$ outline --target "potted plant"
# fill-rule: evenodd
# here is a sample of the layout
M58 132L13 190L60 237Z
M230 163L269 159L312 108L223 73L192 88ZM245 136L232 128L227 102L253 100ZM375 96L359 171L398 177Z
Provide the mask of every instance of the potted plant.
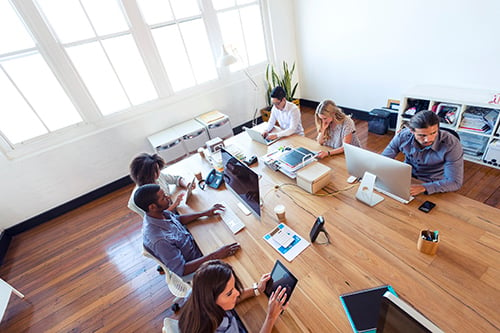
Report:
M283 61L282 68L282 73L278 73L274 66L272 64L268 64L266 70L266 78L267 88L266 95L268 106L260 111L261 113L263 121L267 121L269 119L272 106L271 101L270 93L274 87L279 86L283 87L285 91L287 100L299 105L299 100L294 97L296 90L298 86L298 82L292 85L292 79L295 69L295 63L292 64L291 69L285 60Z

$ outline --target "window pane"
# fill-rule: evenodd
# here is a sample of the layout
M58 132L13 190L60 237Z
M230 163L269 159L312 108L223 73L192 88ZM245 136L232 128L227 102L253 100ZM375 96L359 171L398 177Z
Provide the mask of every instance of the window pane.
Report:
M171 84L174 91L178 91L193 86L195 82L190 66L187 55L185 51L183 43L176 25L172 25L166 27L154 29L152 33L167 73Z
M58 37L60 42L64 43L82 40L88 38L95 37L95 34L78 0L66 0L62 1L58 0L37 0L38 3L54 31Z
M217 77L216 69L204 25L200 18L200 20L189 21L180 25L181 32L184 39L194 73L198 84L212 80Z
M129 107L130 105L124 92L104 52L99 44L96 42L69 48L66 50L99 108L102 114L106 115Z
M201 13L198 4L197 0L170 0L173 10L174 14L177 19L193 16L200 15Z
M103 45L131 101L135 105L139 104L158 98L156 92L133 39L130 35L103 40Z
M47 131L40 121L32 111L30 107L15 88L6 76L3 71L0 71L0 91L2 91L2 97L0 100L0 129L13 144L19 143L34 137L47 133Z
M213 6L215 10L225 9L226 8L233 7L235 4L235 0L212 0Z
M40 55L38 54L9 61L4 63L4 67L6 71L32 107L51 132L82 121L81 117L71 102L47 65Z
M230 45L233 50L241 61L231 66L231 71L239 68L246 67L248 62L246 58L246 50L243 38L243 33L241 29L241 24L238 12L238 10L232 10L227 12L219 13L218 16L219 24L221 28L221 31L224 45Z
M242 5L257 2L254 0L237 0L237 5Z
M0 54L31 48L35 46L34 42L14 10L8 1L0 1L0 31L3 33L0 33Z
M173 20L173 15L170 8L168 1L162 0L138 0L137 2L141 10L141 12L147 24L151 25L163 22L167 22Z
M260 10L259 6L249 6L241 10L241 17L248 55L249 65L254 65L266 61L267 59L262 22Z
M101 36L108 34L125 31L128 31L129 28L125 20L124 15L116 0L82 0L82 3L98 35Z

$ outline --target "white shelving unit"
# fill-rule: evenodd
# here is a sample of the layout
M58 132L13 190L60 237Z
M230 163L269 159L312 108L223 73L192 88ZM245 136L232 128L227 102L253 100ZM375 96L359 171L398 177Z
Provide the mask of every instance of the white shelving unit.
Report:
M499 145L497 140L500 140L500 105L492 103L500 91L478 90L437 86L417 86L404 94L401 99L400 110L398 114L397 129L401 129L414 113L425 110L431 110L437 113L441 121L440 126L452 129L459 134L461 143L464 149L464 158L473 162L493 167L500 168L500 151L493 153L493 149L498 149ZM491 147L490 153L486 151Z

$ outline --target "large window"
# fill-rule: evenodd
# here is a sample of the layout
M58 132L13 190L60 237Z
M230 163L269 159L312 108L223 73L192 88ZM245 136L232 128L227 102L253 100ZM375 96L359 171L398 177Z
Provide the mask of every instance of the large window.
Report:
M220 27L224 45L228 46L240 59L240 62L236 63L233 68L237 69L257 64L267 60L266 54L263 29L261 12L259 6L248 6L253 1L243 0L213 0L215 10L217 11L217 17Z
M216 66L223 44L241 60L230 68L235 71L267 62L267 56L260 2L256 0L21 0L0 0L0 135L0 147L8 151L40 141L33 138L44 138L58 142L51 134L57 131L71 132L73 128L92 130L92 124L124 110L132 111L149 102L178 94L188 89L218 80L222 71Z
M74 124L83 120L71 102L46 62L40 54L38 47L14 9L7 0L0 0L0 116L0 131L5 141L11 149L16 145L24 141Z
M59 41L64 47L71 60L97 105L102 114L105 115L131 107L158 98L157 94L132 36L124 14L118 2L114 0L36 0L49 25Z

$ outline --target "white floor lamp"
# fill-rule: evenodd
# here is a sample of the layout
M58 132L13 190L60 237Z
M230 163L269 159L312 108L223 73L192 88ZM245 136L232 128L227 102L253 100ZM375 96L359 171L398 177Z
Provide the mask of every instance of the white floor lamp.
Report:
M218 64L219 68L223 67L227 67L240 61L242 62L240 56L236 57L233 53L229 53L225 45L222 45L222 53L218 60ZM254 93L254 102L253 109L255 110L252 119L252 126L256 126L256 121L257 109L256 104L258 89L258 85L250 75L247 69L243 67L243 72L253 85ZM238 54L237 51L233 48L234 53Z

